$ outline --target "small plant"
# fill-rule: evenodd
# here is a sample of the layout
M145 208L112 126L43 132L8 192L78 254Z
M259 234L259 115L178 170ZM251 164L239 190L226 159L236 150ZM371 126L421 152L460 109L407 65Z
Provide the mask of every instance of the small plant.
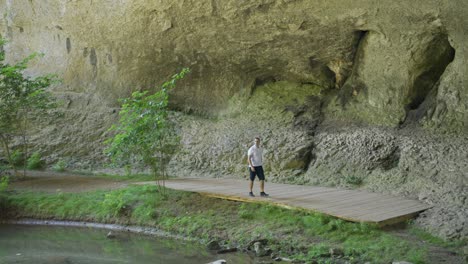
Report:
M127 206L124 198L125 192L121 191L120 192L116 192L108 193L105 194L105 198L103 202L103 207L108 211L111 216L115 217L121 215L125 210Z
M1 176L0 174L0 192L2 192L6 190L8 188L9 178L8 176Z
M183 78L190 71L186 67L182 71L172 76L170 80L166 82L153 93L147 90L142 92L138 91L132 93L131 97L120 100L122 107L119 113L119 122L109 129L115 133L114 137L108 139L105 143L109 146L105 151L115 164L124 164L132 160L139 161L143 165L149 167L162 193L165 193L165 180L167 177L167 168L170 160L178 148L180 141L179 137L176 132L174 124L168 117L169 113L168 105L169 101L169 92L174 89L177 81Z
M125 176L127 176L127 177L132 175L132 166L130 164L126 164L125 166L124 164Z
M66 163L63 159L59 159L59 161L52 166L52 169L55 171L60 172L64 172L66 169L67 164Z
M41 169L43 166L43 162L41 158L41 156L39 152L35 152L28 158L27 163L27 168L33 170L37 169Z
M4 216L4 212L6 212L6 208L8 207L8 199L5 193L4 193L8 187L9 182L9 178L8 176L0 175L0 215Z
M18 166L20 166L24 165L25 158L23 152L22 152L18 150L14 150L11 154L11 158L13 165Z
M362 178L361 178L357 176L351 175L349 175L345 177L345 183L352 185L358 186L362 184L363 181Z

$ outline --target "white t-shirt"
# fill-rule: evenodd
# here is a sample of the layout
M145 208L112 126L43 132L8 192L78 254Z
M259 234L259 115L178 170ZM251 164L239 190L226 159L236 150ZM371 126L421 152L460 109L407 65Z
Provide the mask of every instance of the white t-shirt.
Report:
M256 145L254 145L248 149L248 157L252 157L251 160L251 162L254 167L261 166L263 165L262 157L263 153L263 149L261 147L257 148ZM249 166L250 168L250 163Z

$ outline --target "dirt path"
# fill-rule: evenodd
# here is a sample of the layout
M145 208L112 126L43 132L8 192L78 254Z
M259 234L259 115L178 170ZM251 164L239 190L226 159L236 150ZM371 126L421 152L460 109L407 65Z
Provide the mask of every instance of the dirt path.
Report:
M9 189L14 190L28 190L38 192L57 192L57 191L74 193L98 190L109 190L121 188L128 186L131 183L127 181L121 181L113 179L98 177L90 175L81 175L70 173L62 173L47 171L27 171L27 175L26 178L12 181L9 186Z

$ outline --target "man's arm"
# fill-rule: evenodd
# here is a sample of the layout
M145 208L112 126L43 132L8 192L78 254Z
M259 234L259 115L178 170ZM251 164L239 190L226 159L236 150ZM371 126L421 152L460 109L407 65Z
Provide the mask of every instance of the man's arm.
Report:
M252 164L251 160L253 155L251 154L249 155L248 156L248 164L250 165L251 171L255 171L255 169L253 165Z

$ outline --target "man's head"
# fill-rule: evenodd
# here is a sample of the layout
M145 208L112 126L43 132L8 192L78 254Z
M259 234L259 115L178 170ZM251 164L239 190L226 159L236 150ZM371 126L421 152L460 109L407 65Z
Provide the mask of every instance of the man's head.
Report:
M254 141L256 146L259 147L260 145L260 141L261 141L259 137L255 137Z

